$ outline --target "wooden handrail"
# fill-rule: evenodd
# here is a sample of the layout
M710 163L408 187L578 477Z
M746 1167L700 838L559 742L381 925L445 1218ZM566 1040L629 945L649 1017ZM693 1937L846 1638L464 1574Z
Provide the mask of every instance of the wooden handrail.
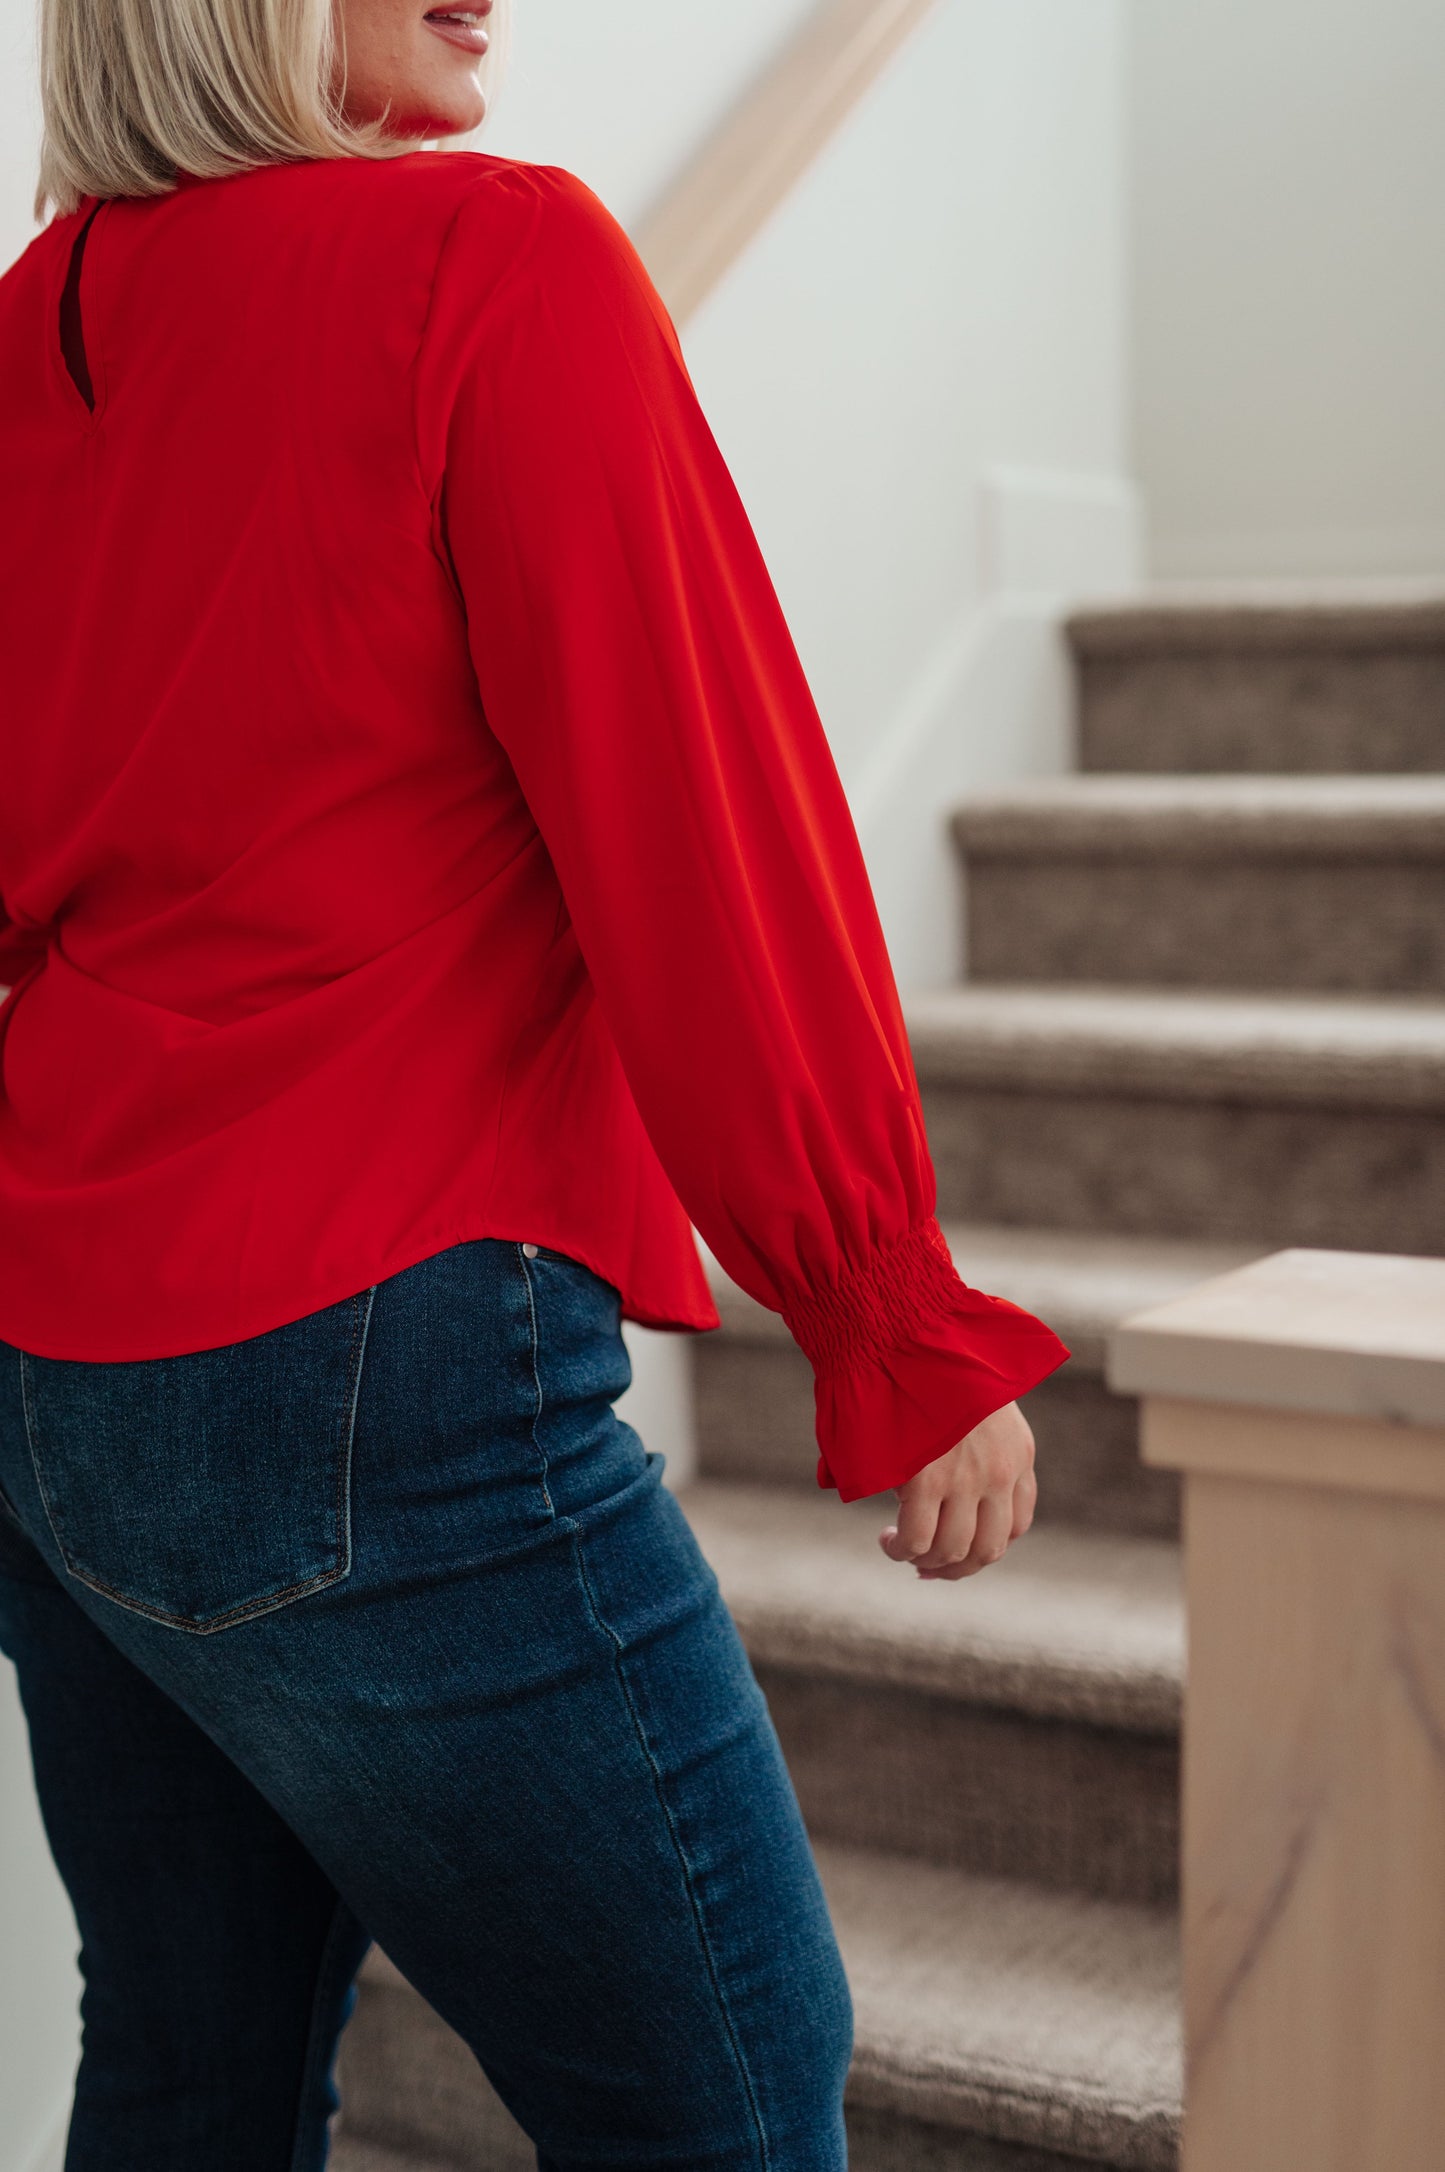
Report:
M822 0L791 41L745 93L634 229L633 240L675 321L682 322L710 292L803 173L894 52L934 4L934 0Z

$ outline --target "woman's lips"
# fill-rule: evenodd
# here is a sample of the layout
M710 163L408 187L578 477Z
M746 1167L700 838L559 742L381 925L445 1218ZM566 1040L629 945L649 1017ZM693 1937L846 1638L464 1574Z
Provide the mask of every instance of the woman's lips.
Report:
M451 10L439 9L428 13L423 19L427 27L440 37L464 51L476 55L484 54L489 45L489 34L481 21L484 9Z

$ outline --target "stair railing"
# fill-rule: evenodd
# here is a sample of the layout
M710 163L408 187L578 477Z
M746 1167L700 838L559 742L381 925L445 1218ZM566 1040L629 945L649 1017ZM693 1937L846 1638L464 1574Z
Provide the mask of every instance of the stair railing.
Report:
M822 0L794 36L741 97L633 230L633 239L675 321L681 324L723 277L882 70L891 55L934 4L934 0Z
M1183 1911L1186 2072L1183 2172L1424 2172L1445 2160L1445 2060L1440 2056L1441 1988L1445 1983L1445 1260L1302 1250L1281 1252L1126 1321L1111 1340L1110 1386L1142 1395L1143 1460L1182 1471L1189 1650L1183 1749Z

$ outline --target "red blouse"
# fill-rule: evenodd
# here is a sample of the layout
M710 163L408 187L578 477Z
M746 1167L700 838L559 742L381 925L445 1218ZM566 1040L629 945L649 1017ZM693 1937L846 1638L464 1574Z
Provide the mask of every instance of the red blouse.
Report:
M108 1361L174 1354L260 1334L467 1238L527 1238L577 1257L617 1287L627 1318L682 1330L718 1324L690 1223L740 1285L784 1317L817 1373L818 1480L851 1499L901 1482L1068 1354L1035 1318L960 1281L934 1218L935 1186L897 994L853 825L810 691L744 509L698 403L671 321L624 232L568 171L476 153L413 152L391 159L299 162L100 204L80 262L79 313L94 408L66 367L59 322L71 251L94 200L47 225L0 283L0 896L8 999L0 1013L0 1336L41 1355Z

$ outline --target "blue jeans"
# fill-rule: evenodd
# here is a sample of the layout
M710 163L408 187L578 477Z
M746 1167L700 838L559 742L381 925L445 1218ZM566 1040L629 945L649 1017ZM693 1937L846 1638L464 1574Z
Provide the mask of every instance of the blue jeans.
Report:
M652 1453L611 1407L631 1376L613 1286L561 1254L491 1238L460 1244L352 1298L241 1344L163 1360L97 1364L39 1359L0 1343L0 1644L17 1665L46 1829L82 1934L84 2038L66 2172L312 2172L325 2164L335 2044L371 1936L465 2040L551 2171L832 2172L846 2164L842 2096L853 2031L849 1995L813 1858L765 1703L708 1565Z

